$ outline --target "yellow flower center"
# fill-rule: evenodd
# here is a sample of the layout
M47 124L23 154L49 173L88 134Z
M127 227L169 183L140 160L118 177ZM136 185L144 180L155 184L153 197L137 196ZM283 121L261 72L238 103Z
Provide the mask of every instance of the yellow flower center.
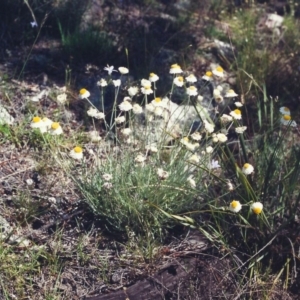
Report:
M84 95L87 91L84 87L83 89L81 89L79 93L81 94L79 95Z
M245 163L243 167L246 169L248 169L251 165L249 163Z
M238 207L239 203L239 201L233 200L231 203L231 207L234 208Z
M291 120L291 116L289 115L284 115L283 118L284 120L289 121Z
M151 89L151 86L144 86L144 89L148 90Z
M228 92L230 94L231 94L235 93L233 89L229 89Z
M182 76L178 76L180 77L177 77L178 81L183 82L184 80Z
M35 117L33 117L32 121L33 123L37 123L41 121L41 118L37 116Z
M150 73L150 77L153 77L157 75L154 73Z
M235 114L240 115L241 115L241 111L239 109L235 109L234 112Z
M83 151L81 147L77 146L74 148L74 152L77 153L82 153L82 151Z
M207 71L205 74L206 76L211 77L212 77L212 72L211 71Z
M183 139L185 142L189 142L189 138L188 137L184 137Z
M194 86L190 86L189 89L192 90L196 90L196 87Z
M160 103L161 102L161 98L159 97L157 97L153 100L157 103Z
M223 68L220 66L219 66L215 69L219 72L224 72Z
M262 210L261 207L255 207L253 208L252 209L253 213L258 214L260 214Z
M177 64L173 64L172 66L171 64L171 69L174 69L179 68L181 67Z
M51 126L52 129L55 130L59 128L60 124L57 122L53 122Z

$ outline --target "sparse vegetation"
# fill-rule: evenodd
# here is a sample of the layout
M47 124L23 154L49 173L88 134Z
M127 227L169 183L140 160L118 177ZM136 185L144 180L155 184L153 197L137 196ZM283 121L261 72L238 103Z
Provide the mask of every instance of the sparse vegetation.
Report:
M93 2L74 1L70 9L70 1L4 1L8 12L2 19L11 22L14 10L17 18L9 34L4 35L6 49L1 49L2 58L10 62L0 68L0 267L0 299L86 299L90 296L121 292L128 298L135 294L132 288L140 279L153 278L155 283L160 282L161 299L202 299L212 297L227 299L297 299L299 295L299 239L300 165L298 92L296 83L299 79L299 24L296 18L297 4L292 1L286 5L284 18L267 15L267 6L254 1L238 6L234 1L199 1L199 7L218 20L204 18L195 4L152 1L104 1L100 7ZM58 49L49 51L43 40L60 38ZM23 60L17 62L13 59L15 51L21 51ZM165 279L156 276L164 271L159 265L167 265ZM17 37L15 31L26 20L26 25ZM149 299L158 299L157 294L147 291ZM37 26L30 26L30 20L37 21ZM134 288L143 295L143 288ZM103 17L96 20L95 13ZM176 261L178 267L169 266Z

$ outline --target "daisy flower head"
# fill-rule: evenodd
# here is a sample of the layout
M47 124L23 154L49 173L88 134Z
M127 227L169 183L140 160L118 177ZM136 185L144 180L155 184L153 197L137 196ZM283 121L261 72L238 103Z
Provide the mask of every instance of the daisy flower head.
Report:
M242 168L242 172L246 175L250 175L252 172L253 174L254 168L251 164L247 163L245 163Z
M157 97L151 101L151 104L156 107L161 107L163 104L162 99L159 97Z
M204 125L205 129L208 133L212 133L214 130L214 128L215 126L207 121L207 120L202 121L204 122Z
M151 82L155 82L159 80L159 76L154 73L150 73L149 77L149 81Z
M119 105L119 109L122 111L130 111L133 107L131 103L129 101L125 100Z
M79 98L81 99L85 99L89 97L90 96L90 92L84 88L82 88L81 90L80 88L79 94Z
M136 95L137 94L139 90L137 86L131 86L133 87L129 87L127 91L130 97L132 97Z
M129 73L129 69L125 67L119 67L118 69L119 71L122 75L127 74Z
M135 162L140 163L144 163L146 161L146 157L144 155L140 154L138 154L134 160Z
M223 101L223 97L221 95L221 90L219 88L215 88L213 91L213 96L215 100L217 103L221 103Z
M119 79L115 80L113 80L113 84L115 87L119 87L121 84L121 80Z
M182 87L184 83L184 78L182 76L178 76L174 78L173 82L176 86L181 87Z
M229 210L235 213L238 213L242 208L242 206L239 201L235 200L233 200L230 204L229 206Z
M87 112L87 114L91 117L98 119L103 119L105 118L105 114L101 112L98 111L98 109L91 107L90 107Z
M207 81L211 81L212 79L213 73L211 71L207 71L205 74L205 75L202 76L202 80L203 79Z
M70 156L71 157L76 160L81 160L83 157L83 149L81 147L77 146L75 147L71 150L69 154Z
M39 128L43 126L45 126L41 118L37 116L36 116L34 117L33 118L30 124L31 129L32 128Z
M188 161L194 163L198 164L200 162L200 158L197 154L194 154L190 157L189 157Z
M237 95L233 89L229 89L225 95L226 98L233 98L238 96L238 93Z
M163 170L162 168L158 168L157 170L157 174L159 178L163 180L168 178L169 177L169 173L168 172Z
M63 133L63 132L62 128L58 122L54 122L51 124L50 133L52 135L59 135Z
M247 129L247 126L239 126L241 127L236 127L235 130L236 133L241 134Z
M141 114L143 112L143 108L138 104L134 104L132 107L132 110L134 114Z
M239 120L242 118L241 110L237 109L236 109L232 111L231 110L230 114L234 119Z
M235 106L239 108L243 106L243 104L242 103L237 101L238 102L234 102Z
M141 86L144 87L151 87L151 81L146 79L142 79L141 82Z
M131 134L130 133L133 131L129 128L123 128L121 131L123 135L127 136Z
M225 124L231 122L233 119L233 117L226 114L223 114L220 118L221 123Z
M281 119L280 120L281 124L285 125L286 126L296 127L297 126L296 122L292 120L290 115L282 115Z
M96 143L102 140L101 136L99 135L98 131L94 130L95 131L90 131L89 133L89 137L91 141L91 142Z
M198 141L200 141L202 139L202 135L198 132L194 132L194 133L190 135L192 136L190 136L193 140Z
M290 115L290 109L287 107L280 107L280 109L279 110L282 115Z
M189 96L196 96L198 94L197 89L196 87L192 85L193 86L189 86L186 90L186 91Z
M209 146L206 148L206 152L207 154L211 154L213 151L213 147Z
M97 82L97 86L99 86L104 87L108 85L106 80L102 78Z
M121 124L125 122L126 120L124 116L120 116L116 118L115 119L116 124Z
M212 70L212 74L216 77L219 78L223 78L224 76L224 69L220 66L216 67L216 68Z
M223 143L227 141L228 139L226 135L222 133L219 133L215 136L217 136L218 142Z
M114 66L109 66L108 64L105 68L104 66L104 70L108 72L108 75L111 75L113 71L114 72L117 72L117 70L114 70Z
M151 86L150 87L148 86L144 87L141 88L141 92L145 95L149 95L153 93L153 89L152 91Z
M60 104L64 105L67 101L67 95L68 94L64 93L57 96L57 102Z
M186 81L190 83L194 83L197 82L197 77L196 79L195 75L191 74L189 76L185 77Z
M251 204L250 208L253 213L257 215L261 213L263 209L263 204L259 202L254 202L256 203Z
M169 73L172 74L179 74L183 72L181 68L178 64L175 64L171 65L171 67Z
M202 102L204 98L202 95L198 95L197 97L197 101L200 102Z

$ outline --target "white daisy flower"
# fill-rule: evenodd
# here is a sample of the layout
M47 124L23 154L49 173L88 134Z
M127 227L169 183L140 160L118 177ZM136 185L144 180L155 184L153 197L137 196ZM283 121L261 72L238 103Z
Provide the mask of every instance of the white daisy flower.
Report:
M81 99L85 99L89 97L90 96L90 92L87 90L83 88L83 90L82 88L79 92L79 98Z
M81 160L83 157L83 149L81 147L77 146L75 147L71 150L69 154L73 159L77 160Z
M119 67L118 69L119 71L122 75L127 74L129 73L129 69L125 67Z
M242 118L242 115L240 110L238 109L234 109L236 110L231 111L230 114L234 119L239 120Z
M98 132L99 131L93 130L95 131L91 131L90 130L89 135L91 142L95 142L94 143L101 141L102 139Z
M238 93L237 95L233 89L229 89L225 95L225 97L229 98L233 98L238 96Z
M119 79L115 80L111 80L113 81L113 85L116 87L119 87L121 84L121 80Z
M235 130L236 133L241 134L248 128L245 126L239 126L241 127L236 127Z
M245 163L242 168L242 172L246 175L248 175L252 173L253 173L254 169L254 168L251 164L247 163Z
M239 201L235 200L234 200L230 203L229 208L229 210L235 213L239 212L242 208L242 206Z
M127 111L131 110L133 106L132 105L129 101L126 100L124 101L119 105L119 109L122 111Z
M231 122L233 119L233 117L226 114L223 114L220 118L221 123L225 124Z
M218 78L223 78L224 76L224 71L222 67L220 66L218 66L218 67L213 70L212 69L212 74Z
M175 64L171 65L171 67L169 73L172 74L179 74L183 72L181 68L178 64Z
M106 80L102 78L97 82L98 87L99 86L104 87L108 85Z
M87 112L87 114L91 117L93 117L97 119L103 119L105 118L105 114L101 112L98 111L98 109L91 107L90 107Z
M207 120L202 121L204 122L204 125L205 129L208 133L212 133L214 130L214 128L215 126L207 121Z
M198 94L197 89L195 86L189 86L186 90L187 94L190 96L196 96Z
M263 208L263 204L259 202L254 202L256 203L251 204L250 208L253 213L258 215L259 214L262 212Z
M59 135L63 133L63 132L62 128L58 122L54 122L51 124L50 133L52 135Z
M191 74L189 76L185 77L186 81L190 83L194 83L197 82L197 77L196 79L195 75Z
M190 135L191 138L196 141L200 141L202 139L202 135L198 132L194 132L194 133Z
M169 173L168 172L163 170L164 169L158 168L157 170L157 174L159 177L159 178L163 180L168 178L169 177Z
M281 114L286 115L290 115L290 109L287 107L280 107L279 111L280 111Z
M146 161L146 157L144 155L140 154L138 155L137 155L134 161L138 163L144 163Z
M127 91L130 97L131 97L135 96L138 92L139 91L138 87L134 86L133 87L129 87Z
M200 158L197 154L193 154L192 156L188 158L188 161L194 163L198 164L200 162Z
M226 142L228 139L226 135L222 133L219 133L216 135L219 142L222 143Z
M154 73L150 73L149 77L149 81L151 82L155 82L159 80L159 76Z
M149 95L153 93L153 89L152 91L151 87L142 87L141 90L142 93L146 95Z
M281 119L280 120L281 124L285 125L286 126L296 127L297 126L296 122L292 120L290 115L282 115Z
M198 95L197 97L197 101L200 102L202 102L204 98L202 95Z
M129 128L125 128L121 129L122 134L126 136L131 135L129 134L133 131Z
M57 95L57 102L63 105L67 102L67 95L66 93L62 93L64 94Z
M210 154L211 153L213 152L213 147L209 146L206 148L206 153Z
M133 113L136 114L141 114L143 112L143 108L138 104L134 104L132 108Z
M235 106L239 108L243 106L243 104L242 103L237 101L238 102L234 102Z
M115 120L116 124L121 124L125 122L126 121L125 116L118 116L120 117L116 117Z
M178 76L174 78L173 81L174 84L179 87L182 87L184 83L184 80L182 76Z
M210 71L207 71L203 77L202 75L202 79L206 80L207 81L211 81L212 79L212 75L214 74Z
M144 87L151 87L151 81L146 79L142 79L141 82L141 86Z

